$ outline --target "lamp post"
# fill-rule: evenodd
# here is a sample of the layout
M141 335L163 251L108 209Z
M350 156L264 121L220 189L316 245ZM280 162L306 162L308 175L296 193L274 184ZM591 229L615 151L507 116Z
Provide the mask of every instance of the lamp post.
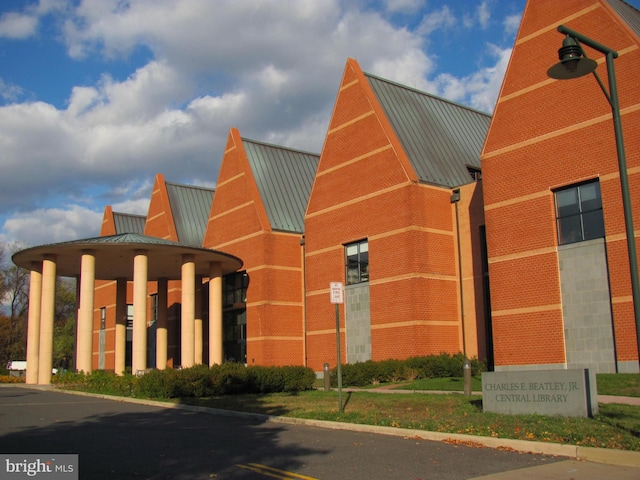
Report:
M624 145L616 80L613 60L619 56L617 52L583 35L560 24L556 30L566 35L563 45L558 51L560 62L550 68L547 73L549 77L561 80L572 79L593 73L611 107L614 127L625 223L628 254L629 260L634 314L636 330L636 340L640 363L640 288L638 278L638 268L631 203ZM579 42L605 54L608 76L609 92L596 72L597 62L587 57Z

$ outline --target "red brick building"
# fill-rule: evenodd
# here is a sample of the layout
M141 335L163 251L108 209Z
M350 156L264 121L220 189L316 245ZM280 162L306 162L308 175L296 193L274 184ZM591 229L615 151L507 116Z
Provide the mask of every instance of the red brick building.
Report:
M317 370L325 362L335 365L336 340L334 305L330 304L329 282L344 282L346 299L340 310L343 361L354 362L464 351L471 357L486 357L486 344L482 286L481 227L484 223L477 157L485 136L490 116L362 72L355 60L349 60L345 68L305 216L307 335L309 365Z
M347 62L323 151L321 156L241 138L238 129L230 130L215 191L166 183L158 174L146 218L115 214L107 207L101 235L129 232L216 249L243 259L243 270L222 279L224 360L267 365L304 364L321 371L325 362L335 365L336 340L334 308L329 302L329 283L335 280L346 285L341 327L344 361L349 362L450 352L485 358L487 354L482 252L484 241L479 155L490 120L488 115L362 72L354 59ZM156 333L157 287L149 282L149 331L148 366L181 365L180 282L169 282L168 295L167 358L157 363L154 345ZM116 281L97 285L95 329L94 368L112 368ZM202 357L195 361L207 363L207 316L203 314ZM205 219L203 206L195 209L191 201L205 192L210 205ZM207 312L206 287L199 308Z
M593 75L563 82L549 78L546 71L558 61L557 52L564 38L556 29L562 24L620 53L615 63L633 211L636 245L640 220L640 75L640 12L619 0L532 0L528 1L482 154L484 197L491 289L491 311L496 369L591 367L600 372L638 372L638 357L619 171L610 105ZM597 71L608 89L607 72L603 54L583 45L588 57L599 61Z
M546 76L564 37L556 31L560 23L619 52L615 60L635 226L640 225L640 49L640 12L620 0L530 0L526 7L493 117L420 91L362 72L355 59L346 61L321 155L245 139L234 127L229 133L215 190L169 183L157 175L147 217L115 213L107 206L101 236L131 233L178 243L170 248L188 247L221 253L217 262L228 261L224 277L219 267L195 273L195 288L185 297L185 281L148 281L145 323L136 320L138 344L127 326L134 312L122 310L124 296L131 311L133 289L123 281L96 282L93 330L93 368L121 369L144 348L150 368L232 361L264 365L303 364L320 371L325 363L336 365L335 305L330 302L330 283L344 284L344 302L339 308L342 361L350 363L448 352L486 359L495 370L588 367L600 372L638 372L638 357L621 190L610 104L592 75L564 82ZM602 53L584 48L600 65L597 69L607 85ZM185 299L194 297L195 312L185 311ZM130 351L124 358L120 345L126 341Z

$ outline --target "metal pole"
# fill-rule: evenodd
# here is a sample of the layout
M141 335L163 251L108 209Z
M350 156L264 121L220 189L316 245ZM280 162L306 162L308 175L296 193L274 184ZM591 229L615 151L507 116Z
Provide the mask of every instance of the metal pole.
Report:
M337 353L337 380L338 388L339 412L343 412L342 399L342 385L341 362L341 351L340 328L340 319L339 304L336 303L335 307L336 325L336 331Z
M630 266L631 283L634 314L636 329L636 339L640 364L640 284L638 279L637 254L635 240L635 234L632 211L628 177L619 104L613 60L614 56L610 51L606 56L610 94L619 167L619 172L625 221L628 254Z
M633 306L636 330L636 341L638 352L638 361L640 365L640 283L638 279L638 267L636 245L628 177L619 103L614 65L613 60L619 56L617 52L574 31L560 24L558 31L576 38L581 42L606 55L606 61L609 85L609 96L605 95L610 103L613 119L620 178L627 244L630 270Z

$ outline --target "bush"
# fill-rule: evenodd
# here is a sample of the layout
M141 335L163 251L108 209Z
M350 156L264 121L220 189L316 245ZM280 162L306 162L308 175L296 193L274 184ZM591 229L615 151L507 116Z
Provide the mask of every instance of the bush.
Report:
M10 384L17 383L25 383L25 378L23 377L18 377L5 374L0 374L0 383L6 383L4 384L12 383Z
M170 369L164 370L156 370L154 369L136 379L133 388L133 396L141 398L154 398L167 399L179 396L180 390L180 382L178 378L179 370Z
M246 367L239 363L232 362L211 366L209 374L213 390L212 394L217 395L252 393L251 381Z
M81 372L77 373L73 372L66 372L58 374L52 377L52 383L65 388L109 395L120 396L131 396L134 383L136 379L132 375L117 376L113 371L103 370L96 370L88 374Z
M442 352L442 354L417 357L411 357L405 360L390 359L381 361L370 361L341 365L342 377L342 385L347 386L360 387L380 383L395 383L401 381L411 381L422 378L464 377L464 354L458 353L453 355ZM470 359L472 375L477 375L486 369L486 364L475 359ZM337 367L330 371L331 379L331 385L335 387L337 383Z

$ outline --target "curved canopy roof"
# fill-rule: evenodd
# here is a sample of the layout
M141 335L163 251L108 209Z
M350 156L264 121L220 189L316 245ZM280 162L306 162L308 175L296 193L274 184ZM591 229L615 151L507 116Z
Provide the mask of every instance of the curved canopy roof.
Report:
M118 235L98 237L33 247L17 252L12 257L13 262L20 267L30 270L40 270L43 258L47 255L56 255L56 275L75 277L81 272L81 256L87 250L94 251L95 260L95 279L100 280L112 280L120 278L133 279L133 264L136 253L141 250L145 251L148 258L148 280L153 281L161 278L180 279L183 255L192 255L195 265L196 275L209 276L209 262L220 262L223 274L233 273L242 267L242 260L227 253L188 245L138 234L127 233Z

